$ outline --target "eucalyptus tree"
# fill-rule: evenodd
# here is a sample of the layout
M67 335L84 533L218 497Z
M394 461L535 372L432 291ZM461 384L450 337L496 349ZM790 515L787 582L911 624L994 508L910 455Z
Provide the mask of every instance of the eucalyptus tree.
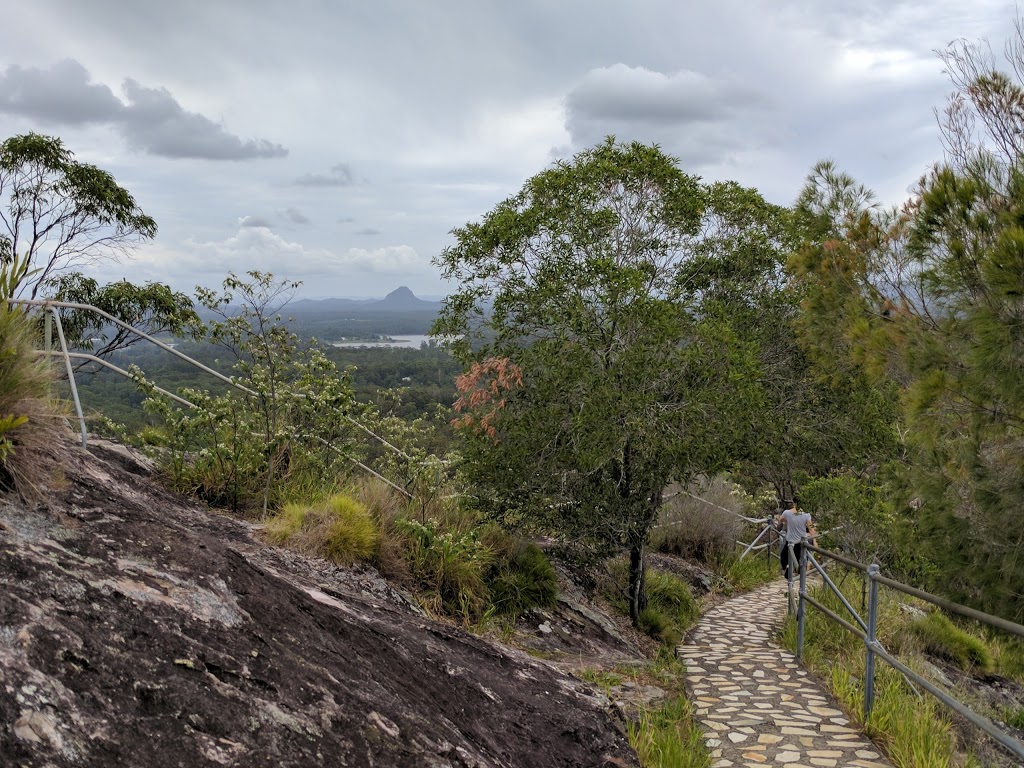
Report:
M49 279L57 273L121 255L135 243L153 238L158 230L155 221L141 210L132 195L118 184L109 172L77 160L59 138L29 133L11 137L0 143L0 199L6 199L6 207L0 207L0 263L10 263L14 256L28 258L31 279L22 284L19 294L35 298Z
M646 605L644 551L667 485L724 467L747 443L746 415L758 406L755 351L733 333L725 313L713 304L702 305L702 272L715 267L705 259L714 232L711 211L716 195L657 148L608 140L530 178L519 193L502 202L480 220L453 231L456 242L436 259L445 277L460 286L447 300L432 332L449 338L455 356L469 368L459 381L458 424L467 438L465 471L476 488L477 502L508 525L529 525L587 546L596 554L629 551L629 612L635 624Z

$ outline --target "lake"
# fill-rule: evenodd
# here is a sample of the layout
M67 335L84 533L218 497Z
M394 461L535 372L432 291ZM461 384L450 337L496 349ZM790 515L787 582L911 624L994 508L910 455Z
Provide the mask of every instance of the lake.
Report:
M342 348L355 348L364 347L368 348L379 347L390 347L419 349L422 343L429 342L433 337L426 335L409 334L400 336L393 337L389 340L371 341L339 341L331 342L331 346Z

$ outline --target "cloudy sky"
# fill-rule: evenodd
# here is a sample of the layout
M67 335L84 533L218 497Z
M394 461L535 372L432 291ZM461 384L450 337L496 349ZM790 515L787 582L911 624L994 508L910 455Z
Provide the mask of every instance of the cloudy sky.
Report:
M427 297L447 291L430 259L451 242L449 231L485 213L535 173L608 135L662 144L688 172L756 187L773 202L792 203L811 164L828 156L888 200L896 201L941 152L932 108L942 104L949 87L935 52L956 38L988 39L1001 48L1016 14L1014 2L927 0L432 0L33 0L8 7L0 33L0 138L31 130L60 136L77 157L111 171L161 227L158 236L127 261L95 271L100 279L160 280L182 289L217 284L229 270L264 269L304 282L303 296L381 296L402 284Z

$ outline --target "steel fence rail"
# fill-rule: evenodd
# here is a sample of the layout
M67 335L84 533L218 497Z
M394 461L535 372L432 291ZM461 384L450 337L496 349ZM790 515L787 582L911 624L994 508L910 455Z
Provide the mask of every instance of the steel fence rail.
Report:
M168 352L191 366L208 374L225 384L250 396L259 397L258 393L176 349L172 346L92 305L43 299L27 299L7 298L9 304L40 308L45 316L44 347L41 353L46 356L58 355L63 358L74 405L80 427L82 447L87 447L87 426L77 388L71 359L79 359L95 363L137 383L138 377L119 367L94 355L69 350L58 309L70 309L90 312L121 328L126 330ZM416 461L411 456L349 415L344 413L345 419L408 461ZM358 460L323 440L337 453L408 497L413 498L410 493ZM145 381L154 391L187 407L196 408L195 404L184 398L158 386L151 382ZM60 347L59 351L52 350L52 327L56 330Z
M987 733L1018 758L1024 758L1024 744L966 705L944 691L902 662L882 646L877 639L879 586L884 586L925 601L937 607L983 623L1019 637L1024 637L1024 626L951 601L881 575L879 565L875 563L867 565L837 553L822 549L809 543L805 537L802 541L800 599L797 615L797 658L803 658L805 623L804 605L809 604L862 640L865 644L864 721L868 721L873 710L875 677L875 659L881 659L902 674L913 688L915 683L948 707ZM812 552L832 559L866 574L870 586L866 623L857 613L833 581L827 577ZM806 577L809 564L823 575L823 586L831 590L863 627L858 628L808 594L806 588Z

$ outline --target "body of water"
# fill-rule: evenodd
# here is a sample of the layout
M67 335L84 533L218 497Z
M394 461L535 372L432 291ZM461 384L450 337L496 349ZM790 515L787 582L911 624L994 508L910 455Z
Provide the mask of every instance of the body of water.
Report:
M419 349L422 343L429 342L432 337L428 335L421 335L411 334L409 335L396 336L387 341L348 341L344 340L331 342L332 346L341 348L352 347L364 347L368 348L379 347L390 347Z

